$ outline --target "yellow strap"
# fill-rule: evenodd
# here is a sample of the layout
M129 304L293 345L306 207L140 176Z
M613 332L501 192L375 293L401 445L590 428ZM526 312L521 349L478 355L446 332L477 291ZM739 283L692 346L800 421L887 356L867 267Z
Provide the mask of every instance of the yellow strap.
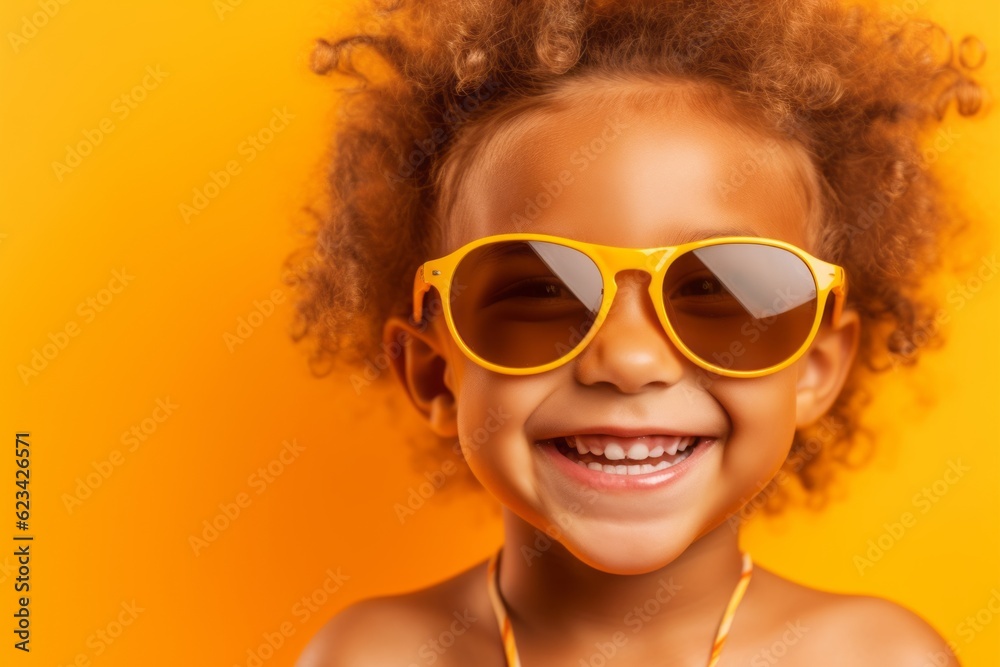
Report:
M488 565L488 590L503 643L507 667L522 667L517 651L512 627L499 590L499 562L502 546L490 557ZM720 657L722 649L729 632L735 612L748 586L753 567L749 553L745 552L742 555L742 572L724 613L714 641L708 667L715 667Z
M723 645L728 635L736 609L742 599L749 582L752 571L752 562L748 552L743 552L742 557L742 572L725 611L714 642L709 662L707 667L715 667L720 658Z
M491 601L498 624L504 648L507 667L521 667L514 639L513 630L500 594L498 584L499 575L498 570L498 561L502 547L491 556L488 566L488 589Z

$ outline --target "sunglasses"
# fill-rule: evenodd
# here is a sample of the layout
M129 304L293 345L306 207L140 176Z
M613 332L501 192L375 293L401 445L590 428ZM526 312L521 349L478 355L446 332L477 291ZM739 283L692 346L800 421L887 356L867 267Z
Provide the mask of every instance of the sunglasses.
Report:
M576 357L595 336L615 300L617 272L633 268L651 274L648 290L663 329L676 348L694 364L713 373L730 377L758 377L781 370L796 361L808 348L819 329L829 296L833 294L832 323L838 325L846 296L846 277L843 268L819 259L786 242L756 237L733 236L706 239L681 245L642 249L613 247L538 233L510 233L479 238L443 257L425 262L416 271L413 293L413 324L423 322L424 298L432 285L439 292L447 327L464 354L484 368L505 374L526 375L554 369Z

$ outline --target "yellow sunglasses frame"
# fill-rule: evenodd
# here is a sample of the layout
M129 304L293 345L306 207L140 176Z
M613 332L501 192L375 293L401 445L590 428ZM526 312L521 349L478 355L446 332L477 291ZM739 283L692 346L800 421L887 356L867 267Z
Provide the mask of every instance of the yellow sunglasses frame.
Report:
M507 233L479 238L440 258L427 261L417 268L414 279L412 323L416 325L422 321L424 296L433 285L441 297L447 328L467 358L487 369L509 375L528 375L548 371L569 362L585 349L597 333L611 308L617 292L615 277L620 271L634 269L645 271L651 275L648 291L661 324L675 347L690 361L701 368L725 377L760 377L791 366L809 348L822 322L828 297L832 292L834 299L832 322L834 328L838 325L846 299L846 273L842 267L824 261L789 243L772 239L748 236L714 237L678 245L642 249L617 247L585 242L558 236L535 233ZM751 371L737 371L713 364L697 356L680 339L666 315L662 286L667 271L673 262L685 253L699 248L732 243L762 245L784 249L799 257L809 268L817 288L816 316L809 334L801 346L783 362L767 368ZM551 362L527 368L511 368L495 364L479 356L465 343L455 327L450 306L452 278L457 267L468 253L482 246L503 241L542 241L576 249L591 259L600 270L603 282L602 303L593 323L584 336L568 353Z

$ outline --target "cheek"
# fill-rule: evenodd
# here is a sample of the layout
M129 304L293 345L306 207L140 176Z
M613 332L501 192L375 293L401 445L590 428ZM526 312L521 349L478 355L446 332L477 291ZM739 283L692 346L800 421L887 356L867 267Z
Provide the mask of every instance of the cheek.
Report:
M526 474L531 465L531 443L525 442L525 423L530 415L544 399L551 387L539 377L504 376L473 365L464 368L457 398L458 412L458 434L464 456L473 473L483 486L504 504L519 506L525 502L525 497L535 495L530 484L531 475Z
M738 486L763 486L774 476L789 452L795 432L796 414L796 372L791 368L772 375L753 379L737 379L720 383L713 393L728 415L730 422L725 461L733 475L742 481Z

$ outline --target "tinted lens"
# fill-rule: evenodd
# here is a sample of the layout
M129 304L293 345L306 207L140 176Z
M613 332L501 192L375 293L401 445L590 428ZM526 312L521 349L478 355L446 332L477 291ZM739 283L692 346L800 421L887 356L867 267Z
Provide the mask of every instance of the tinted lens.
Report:
M537 241L509 241L484 245L468 253L457 267L451 287L451 310L456 329L463 342L484 360L509 368L528 368L555 361L573 350L586 334L600 308L603 286L600 271L591 259L577 250L554 243Z
M816 285L808 266L797 255L781 248L750 243L726 243L692 250L677 258L667 271L664 283L664 299L669 319L682 342L701 359L716 366L737 371L761 370L781 363L795 353L808 337L816 317L817 299Z

